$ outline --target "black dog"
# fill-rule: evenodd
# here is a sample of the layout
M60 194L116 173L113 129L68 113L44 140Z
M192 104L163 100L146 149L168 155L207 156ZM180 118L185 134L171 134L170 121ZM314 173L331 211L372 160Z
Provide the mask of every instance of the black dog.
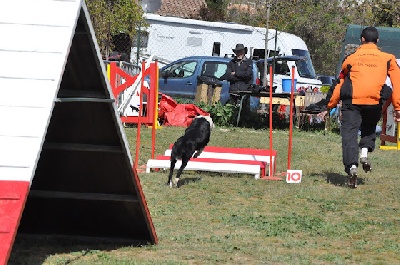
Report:
M183 136L177 139L172 148L171 157L170 171L167 184L171 187L178 187L180 175L181 175L189 160L193 157L195 158L199 156L205 147L208 143L210 139L211 130L214 126L211 117L207 116L197 116L190 125L190 126L186 128L185 133ZM177 173L176 179L172 180L173 171L178 158L183 161Z

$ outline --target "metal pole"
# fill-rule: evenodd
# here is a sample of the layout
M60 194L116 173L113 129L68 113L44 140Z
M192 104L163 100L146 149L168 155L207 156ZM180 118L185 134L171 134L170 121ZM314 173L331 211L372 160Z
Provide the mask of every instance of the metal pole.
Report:
M268 65L267 61L268 57L268 39L269 23L270 9L271 5L270 0L268 0L267 3L266 25L265 42L265 49L264 62L263 85L267 86L267 81ZM273 87L269 88L272 89L272 88Z
M292 144L293 124L293 113L294 93L294 86L295 86L294 82L295 66L292 66L291 73L292 77L291 80L291 84L290 103L290 111L289 120L290 118L289 127L289 133L288 152L288 161L287 168L288 170L291 169L291 162Z
M140 48L141 32L141 22L139 22L139 25L137 33L137 48L136 61L136 65L139 66Z

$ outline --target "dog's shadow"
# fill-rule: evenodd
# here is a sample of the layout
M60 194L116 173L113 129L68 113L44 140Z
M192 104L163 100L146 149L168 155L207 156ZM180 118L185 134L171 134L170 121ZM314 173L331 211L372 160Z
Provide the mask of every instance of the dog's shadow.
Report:
M327 183L329 183L336 186L344 187L348 187L348 177L349 176L336 173L327 172L323 172L323 173L325 176ZM365 183L365 179L363 178L358 177L357 180L357 185L364 185Z
M178 184L178 188L188 184L191 183L199 181L203 180L202 179L201 177L191 177L189 178L182 178L180 179Z

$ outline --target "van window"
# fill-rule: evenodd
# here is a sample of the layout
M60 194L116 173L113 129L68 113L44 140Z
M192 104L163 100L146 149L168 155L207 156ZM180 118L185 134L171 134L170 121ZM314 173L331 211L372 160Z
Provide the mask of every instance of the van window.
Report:
M292 54L297 56L301 56L305 58L304 60L299 60L295 63L298 70L298 72L301 77L310 78L316 79L316 76L315 71L312 64L310 55L308 51L306 50L296 49L292 49Z
M227 63L223 62L207 61L209 62L205 62L202 68L201 76L205 76L219 78L225 74L226 72L227 67Z
M290 70L288 66L286 61L276 61L275 66L275 74L286 75L290 75Z
M253 52L252 57L255 59L264 59L265 57L265 49L254 49ZM279 55L279 51L272 50L268 50L268 57L272 57L277 56Z

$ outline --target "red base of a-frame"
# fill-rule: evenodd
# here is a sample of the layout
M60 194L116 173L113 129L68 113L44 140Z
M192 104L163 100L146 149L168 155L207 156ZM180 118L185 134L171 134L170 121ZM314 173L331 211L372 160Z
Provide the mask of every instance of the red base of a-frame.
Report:
M29 182L21 181L0 181L0 264L7 264L8 259L11 251L22 214L26 200L29 190L30 184Z

